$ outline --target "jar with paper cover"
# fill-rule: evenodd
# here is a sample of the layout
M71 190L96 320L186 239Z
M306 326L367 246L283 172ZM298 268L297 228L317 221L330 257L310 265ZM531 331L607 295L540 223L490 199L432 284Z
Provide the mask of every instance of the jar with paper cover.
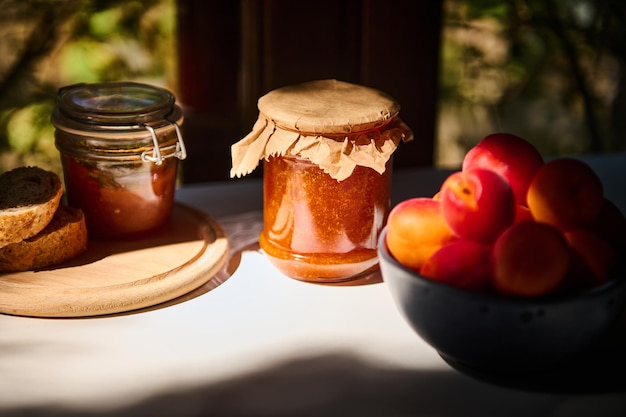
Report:
M392 170L392 155L401 141L412 140L412 132L398 117L400 106L393 98L376 89L335 80L318 80L272 90L258 100L259 117L250 133L232 146L232 177L249 174L263 160L264 225L259 238L260 247L273 265L287 276L304 281L333 283L354 280L378 270L377 239L385 223L390 207L390 190Z

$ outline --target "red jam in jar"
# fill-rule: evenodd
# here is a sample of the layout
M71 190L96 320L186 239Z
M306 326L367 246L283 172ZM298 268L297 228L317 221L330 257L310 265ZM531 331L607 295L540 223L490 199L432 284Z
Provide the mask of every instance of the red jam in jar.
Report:
M162 226L170 217L172 211L177 172L178 160L185 158L186 154L180 128L182 121L182 113L171 93L166 90L145 84L123 83L82 84L63 88L59 91L57 108L53 111L52 120L56 128L55 143L60 152L63 167L66 196L70 205L81 208L84 212L90 237L105 239L127 239L141 236Z
M259 160L264 160L264 225L259 237L259 244L269 261L286 276L305 281L330 283L355 280L375 271L378 265L377 242L390 208L390 193L392 169L392 154L401 140L411 140L411 130L397 117L400 108L392 98L376 90L335 80L320 80L275 90L260 98L258 104L260 114L252 132L232 147L233 166L231 176L245 175L257 166Z

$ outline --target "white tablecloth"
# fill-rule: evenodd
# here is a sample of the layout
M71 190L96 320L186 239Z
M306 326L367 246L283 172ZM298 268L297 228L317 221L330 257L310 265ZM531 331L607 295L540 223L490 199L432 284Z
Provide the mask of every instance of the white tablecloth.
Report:
M558 386L543 388L544 392L521 389L473 378L453 369L413 332L397 310L383 282L354 286L329 286L304 283L283 276L273 268L258 250L245 250L236 271L220 285L186 301L138 313L86 319L41 319L0 315L0 416L28 415L229 416L261 415L278 416L358 415L363 416L626 416L626 397L623 392L561 391ZM217 219L229 234L234 247L241 248L254 241L261 224L262 192L260 180L243 179L224 183L193 185L178 189L177 201L199 208ZM414 169L394 173L393 203L409 197L434 194L447 174L444 170ZM586 158L604 181L606 194L626 211L626 154Z

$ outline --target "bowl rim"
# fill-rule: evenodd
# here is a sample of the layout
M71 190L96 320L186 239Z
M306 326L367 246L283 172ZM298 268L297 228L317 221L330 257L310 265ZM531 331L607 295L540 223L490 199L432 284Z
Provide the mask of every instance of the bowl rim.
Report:
M607 292L611 292L617 287L622 287L626 286L626 278L624 274L626 266L622 264L617 271L617 276L600 285L595 286L587 290L561 294L549 294L544 296L530 297L519 297L479 292L466 290L441 282L428 278L420 274L416 271L398 262L391 254L388 249L386 244L387 226L382 229L378 239L377 250L379 258L379 262L386 262L401 270L416 280L428 285L458 296L468 297L481 302L487 302L491 304L501 304L525 306L533 305L540 306L565 304L573 302L578 302L585 299L592 299L604 296ZM381 274L383 281L388 281L381 267Z

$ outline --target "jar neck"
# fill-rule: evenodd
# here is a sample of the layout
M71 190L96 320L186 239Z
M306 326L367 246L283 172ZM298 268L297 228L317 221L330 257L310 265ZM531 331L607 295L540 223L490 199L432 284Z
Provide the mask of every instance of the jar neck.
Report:
M182 111L179 106L175 106L172 110L166 117L146 122L136 121L131 123L109 124L105 124L78 120L67 116L58 105L53 111L51 118L52 123L57 130L61 130L73 134L88 134L94 137L109 137L113 134L119 137L130 136L134 136L139 132L146 131L146 126L158 130L170 128L172 124L182 125L183 119Z
M178 123L172 123L155 129L147 125L131 130L113 132L111 131L105 132L81 131L70 129L57 128L55 135L55 145L62 153L71 154L79 157L106 160L142 160L159 164L165 159L172 157L186 159L186 151L180 128Z

